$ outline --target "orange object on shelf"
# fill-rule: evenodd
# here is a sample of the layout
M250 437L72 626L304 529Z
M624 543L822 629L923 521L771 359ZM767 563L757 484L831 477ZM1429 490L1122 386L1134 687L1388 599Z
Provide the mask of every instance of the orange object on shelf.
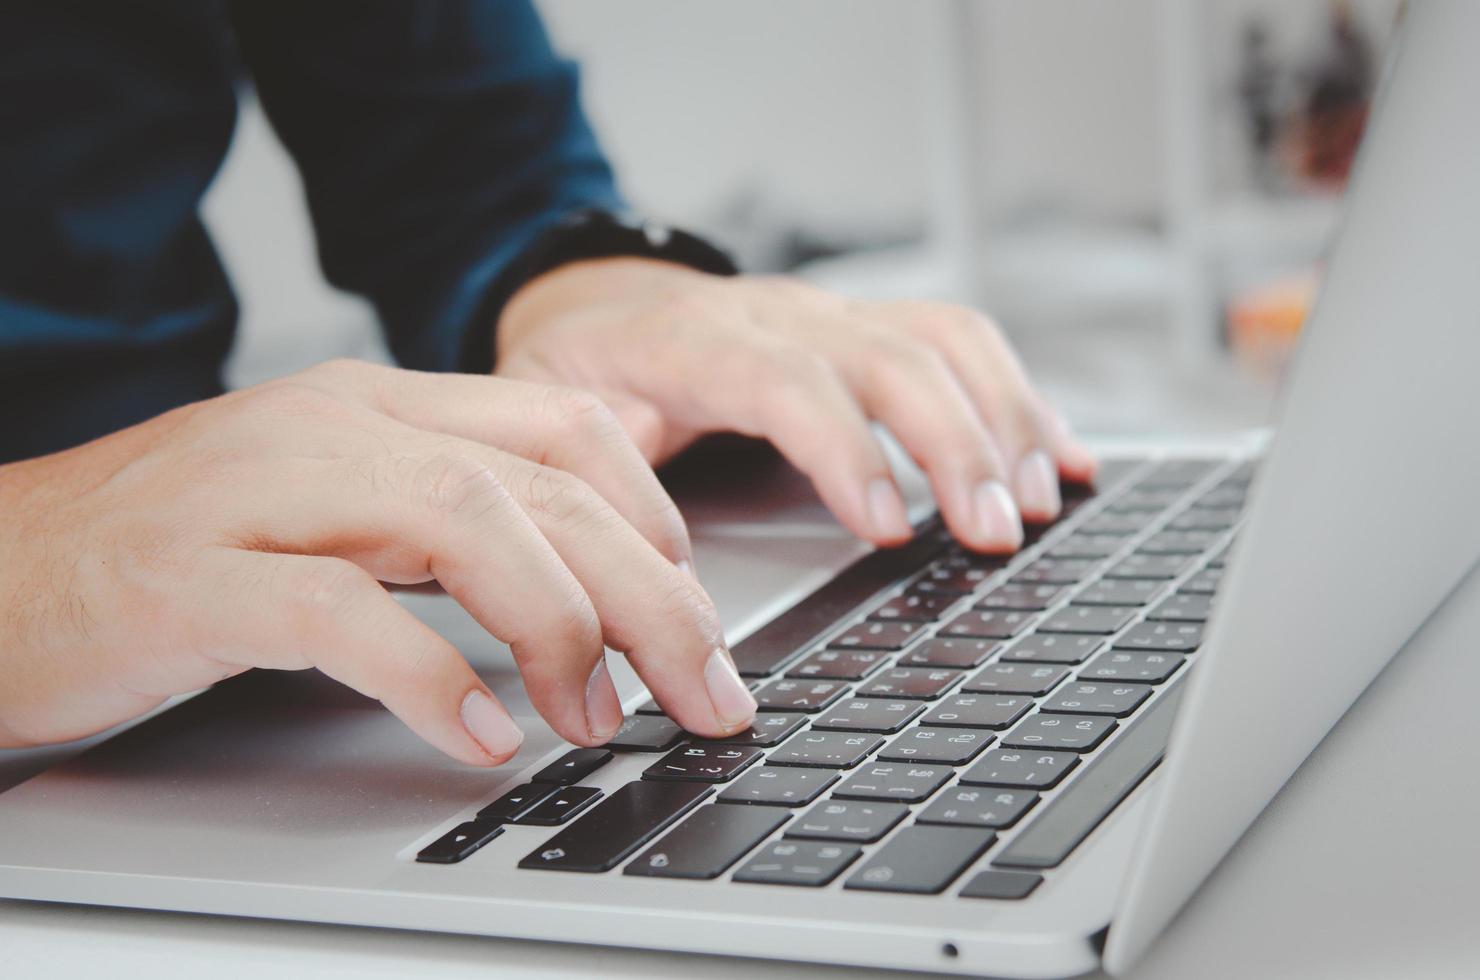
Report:
M1290 360L1301 328L1313 304L1319 283L1320 270L1314 267L1303 272L1276 279L1236 297L1229 305L1227 317L1231 347L1238 359L1261 373L1281 374Z

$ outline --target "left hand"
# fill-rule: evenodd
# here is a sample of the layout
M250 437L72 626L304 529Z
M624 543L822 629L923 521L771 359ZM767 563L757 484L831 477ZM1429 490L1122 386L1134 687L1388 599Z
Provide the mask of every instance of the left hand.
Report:
M497 324L497 375L587 388L605 401L654 466L709 431L731 430L768 439L811 479L825 504L856 535L880 545L900 544L912 535L903 500L869 422L886 425L926 473L948 528L966 546L984 552L1012 552L1023 540L1022 520L1051 521L1061 509L1057 478L1088 480L1096 461L1035 390L1003 334L989 318L970 309L937 302L856 302L784 277L718 277L669 263L637 258L613 258L572 263L540 276L516 293Z

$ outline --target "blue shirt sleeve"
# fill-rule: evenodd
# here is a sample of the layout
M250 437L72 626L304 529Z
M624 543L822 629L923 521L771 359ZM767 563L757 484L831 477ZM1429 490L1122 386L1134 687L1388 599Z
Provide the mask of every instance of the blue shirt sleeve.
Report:
M404 366L427 370L487 371L492 365L471 363L467 339L472 331L494 331L493 315L482 302L503 268L547 225L573 209L621 207L613 176L579 104L577 67L555 54L537 14L527 0L455 0L408 3L401 0L236 0L231 13L240 50L267 114L302 171L323 269L331 283L369 297L379 312L393 353Z

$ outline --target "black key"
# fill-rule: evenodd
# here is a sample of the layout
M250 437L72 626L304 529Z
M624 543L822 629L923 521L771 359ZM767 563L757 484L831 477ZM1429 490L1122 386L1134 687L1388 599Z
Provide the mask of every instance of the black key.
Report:
M888 800L910 803L919 802L927 798L950 778L952 770L946 767L906 763L870 763L853 774L834 791L834 796L847 799Z
M1240 512L1238 507L1193 506L1167 523L1168 529L1180 531L1204 531L1221 532L1233 527L1239 522Z
M986 870L975 875L959 893L960 897L1000 900L1021 900L1031 894L1043 880L1042 876L1035 874L994 870Z
M517 821L520 825L554 826L562 824L594 804L602 795L601 790L592 787L570 786L563 786Z
M1106 510L1114 513L1137 512L1147 512L1156 513L1162 511L1180 499L1184 491L1180 489L1134 489L1123 494L1106 505Z
M1073 753L1063 752L998 749L988 753L961 777L962 784L1002 786L1029 789L1047 789L1054 786L1079 764L1080 758Z
M879 752L878 758L882 761L915 762L953 766L964 765L978 755L995 737L991 732L965 729L917 727L905 731Z
M1074 584L1080 581L1098 565L1097 561L1085 559L1062 559L1040 558L1023 567L1008 580L1013 583L1036 584Z
M478 812L476 819L482 821L488 820L510 822L517 820L557 791L558 787L551 784L536 784L532 783L513 788Z
M663 715L665 711L651 698L649 698L634 711L635 714L644 715Z
M1031 791L982 787L961 786L952 788L935 800L917 816L916 823L1000 829L1012 826L1038 802L1039 794Z
M961 670L897 667L882 672L858 687L855 693L862 697L900 698L918 700L935 700L957 683L963 675Z
M1084 680L1116 682L1137 682L1155 684L1165 681L1185 662L1185 658L1178 654L1112 650L1101 655L1081 669L1079 677Z
M710 782L726 782L762 757L763 751L755 746L716 743L684 743L644 770L644 779Z
M1023 716L1033 704L1031 697L978 694L960 694L946 698L934 707L923 719L922 724L935 726L998 729L1005 728Z
M684 735L683 729L675 722L661 715L635 715L625 718L616 735L607 743L606 748L620 751L659 752L669 749Z
M1045 712L1108 715L1124 718L1133 713L1150 695L1153 689L1147 685L1074 682L1047 701L1040 709Z
M1140 531L1149 524L1156 512L1152 511L1132 511L1120 513L1106 511L1094 516L1080 525L1079 530L1089 534L1132 535Z
M770 844L737 871L732 881L810 887L819 887L829 883L858 858L862 851L858 845L787 839Z
M1009 662L999 662L986 666L963 685L962 693L983 693L1039 696L1047 693L1060 683L1069 671L1067 666Z
M899 620L926 623L933 622L939 618L950 605L957 601L957 597L951 595L922 593L910 591L886 600L869 614L869 618L877 620Z
M1210 596L1179 592L1169 597L1151 610L1147 617L1148 621L1160 621L1204 623L1210 615L1212 601Z
M979 665L1003 647L998 641L982 639L942 639L938 638L922 642L901 656L897 663L901 666L928 666L948 668L967 668Z
M578 748L572 750L531 777L533 781L566 785L578 782L608 762L613 758L613 752L603 748Z
M1198 572L1185 581L1179 588L1179 592L1204 595L1213 595L1219 588L1224 573L1222 569L1210 567Z
M477 819L459 824L417 853L416 861L423 863L449 864L460 862L503 832L502 824L496 820L484 820Z
M908 807L898 803L848 801L831 799L818 804L790 825L786 833L787 837L871 843L880 839L908 815Z
M1137 552L1127 556L1114 564L1105 572L1104 577L1111 579L1137 579L1170 580L1178 577L1191 567L1196 558L1189 556L1165 555L1150 555Z
M1017 662L1076 664L1082 662L1105 646L1105 641L1098 636L1062 634L1034 634L1021 639L1002 654L1002 661Z
M798 711L806 713L813 713L830 704L846 692L848 685L836 681L801 679L783 679L770 682L753 692L760 711Z
M844 882L845 889L855 889L923 894L940 893L995 841L995 834L988 830L958 827L913 826L902 829Z
M1165 592L1168 586L1162 581L1142 579L1101 579L1091 584L1074 596L1073 602L1077 605L1092 605L1137 607L1147 605Z
M774 750L767 760L769 765L790 766L801 766L842 769L854 767L882 744L883 738L875 734L852 732L808 730L795 735Z
M922 702L909 700L847 699L826 710L813 725L814 729L854 732L870 732L888 734L900 731L926 708Z
M836 772L819 769L777 767L768 765L751 769L733 784L722 792L718 798L721 802L781 806L802 806L813 802L839 777Z
M1009 582L999 586L986 593L976 605L977 609L998 609L1032 611L1042 611L1053 605L1067 590L1066 586L1047 584L1033 584Z
M1108 558L1117 552L1125 542L1125 538L1104 534L1072 534L1048 550L1048 558L1090 558L1095 559Z
M764 712L758 713L753 723L745 731L718 741L726 743L746 744L764 748L774 746L800 729L806 722L807 716L803 714Z
M938 633L942 638L965 637L991 639L1009 639L1016 636L1029 626L1036 617L1032 614L1016 611L986 610L972 610L954 618L945 624Z
M983 582L996 572L996 567L982 567L952 562L938 562L911 585L911 590L924 594L964 595L972 592Z
M1169 555L1199 555L1215 542L1221 534L1215 532L1202 530L1164 530L1151 535L1136 548L1139 553Z
M1070 605L1049 616L1040 623L1037 632L1042 633L1062 633L1108 635L1118 631L1135 618L1137 611L1134 607Z
M997 865L1031 868L1056 867L1161 761L1180 696L1180 689L1160 698L1118 739L1088 764L1087 770L1044 808L992 862Z
M1191 622L1143 622L1128 630L1113 642L1114 649L1188 653L1198 649L1202 641L1203 627L1201 623Z
M792 678L811 678L833 680L860 680L885 663L890 655L886 652L874 650L842 650L830 649L811 654L788 671L786 676Z
M863 649L892 651L902 649L914 639L923 627L919 623L903 622L869 621L851 627L828 643L828 647L834 649Z
M786 813L770 809L708 805L695 811L670 832L624 868L624 875L655 877L709 879L716 878L789 819Z
M604 872L615 866L712 792L709 787L701 784L651 781L634 781L623 786L577 821L566 827L520 861L519 868L590 872Z
M1007 748L1059 750L1073 752L1086 752L1094 750L1119 724L1110 717L1067 714L1034 714L1002 737L1002 745Z

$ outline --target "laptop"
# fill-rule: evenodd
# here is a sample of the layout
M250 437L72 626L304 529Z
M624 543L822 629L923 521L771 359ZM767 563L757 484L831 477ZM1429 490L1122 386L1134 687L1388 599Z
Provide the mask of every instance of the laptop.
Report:
M179 704L0 795L0 896L1006 977L1049 977L1128 969L1363 689L1480 556L1480 414L1473 395L1480 340L1472 286L1480 245L1480 135L1470 123L1480 5L1431 0L1410 5L1320 300L1288 383L1276 437L1266 452L1107 460L1095 487L1067 487L1063 517L1032 532L1022 553L1001 560L962 552L927 515L906 547L870 552L829 524L787 467L694 456L671 477L694 530L698 563L762 709L752 730L724 743L692 740L655 709L630 670L614 669L630 718L607 749L570 749L535 720L508 654L444 597L410 596L404 601L467 653L530 734L516 760L494 772L460 766L419 741L377 705L313 673L247 673Z

